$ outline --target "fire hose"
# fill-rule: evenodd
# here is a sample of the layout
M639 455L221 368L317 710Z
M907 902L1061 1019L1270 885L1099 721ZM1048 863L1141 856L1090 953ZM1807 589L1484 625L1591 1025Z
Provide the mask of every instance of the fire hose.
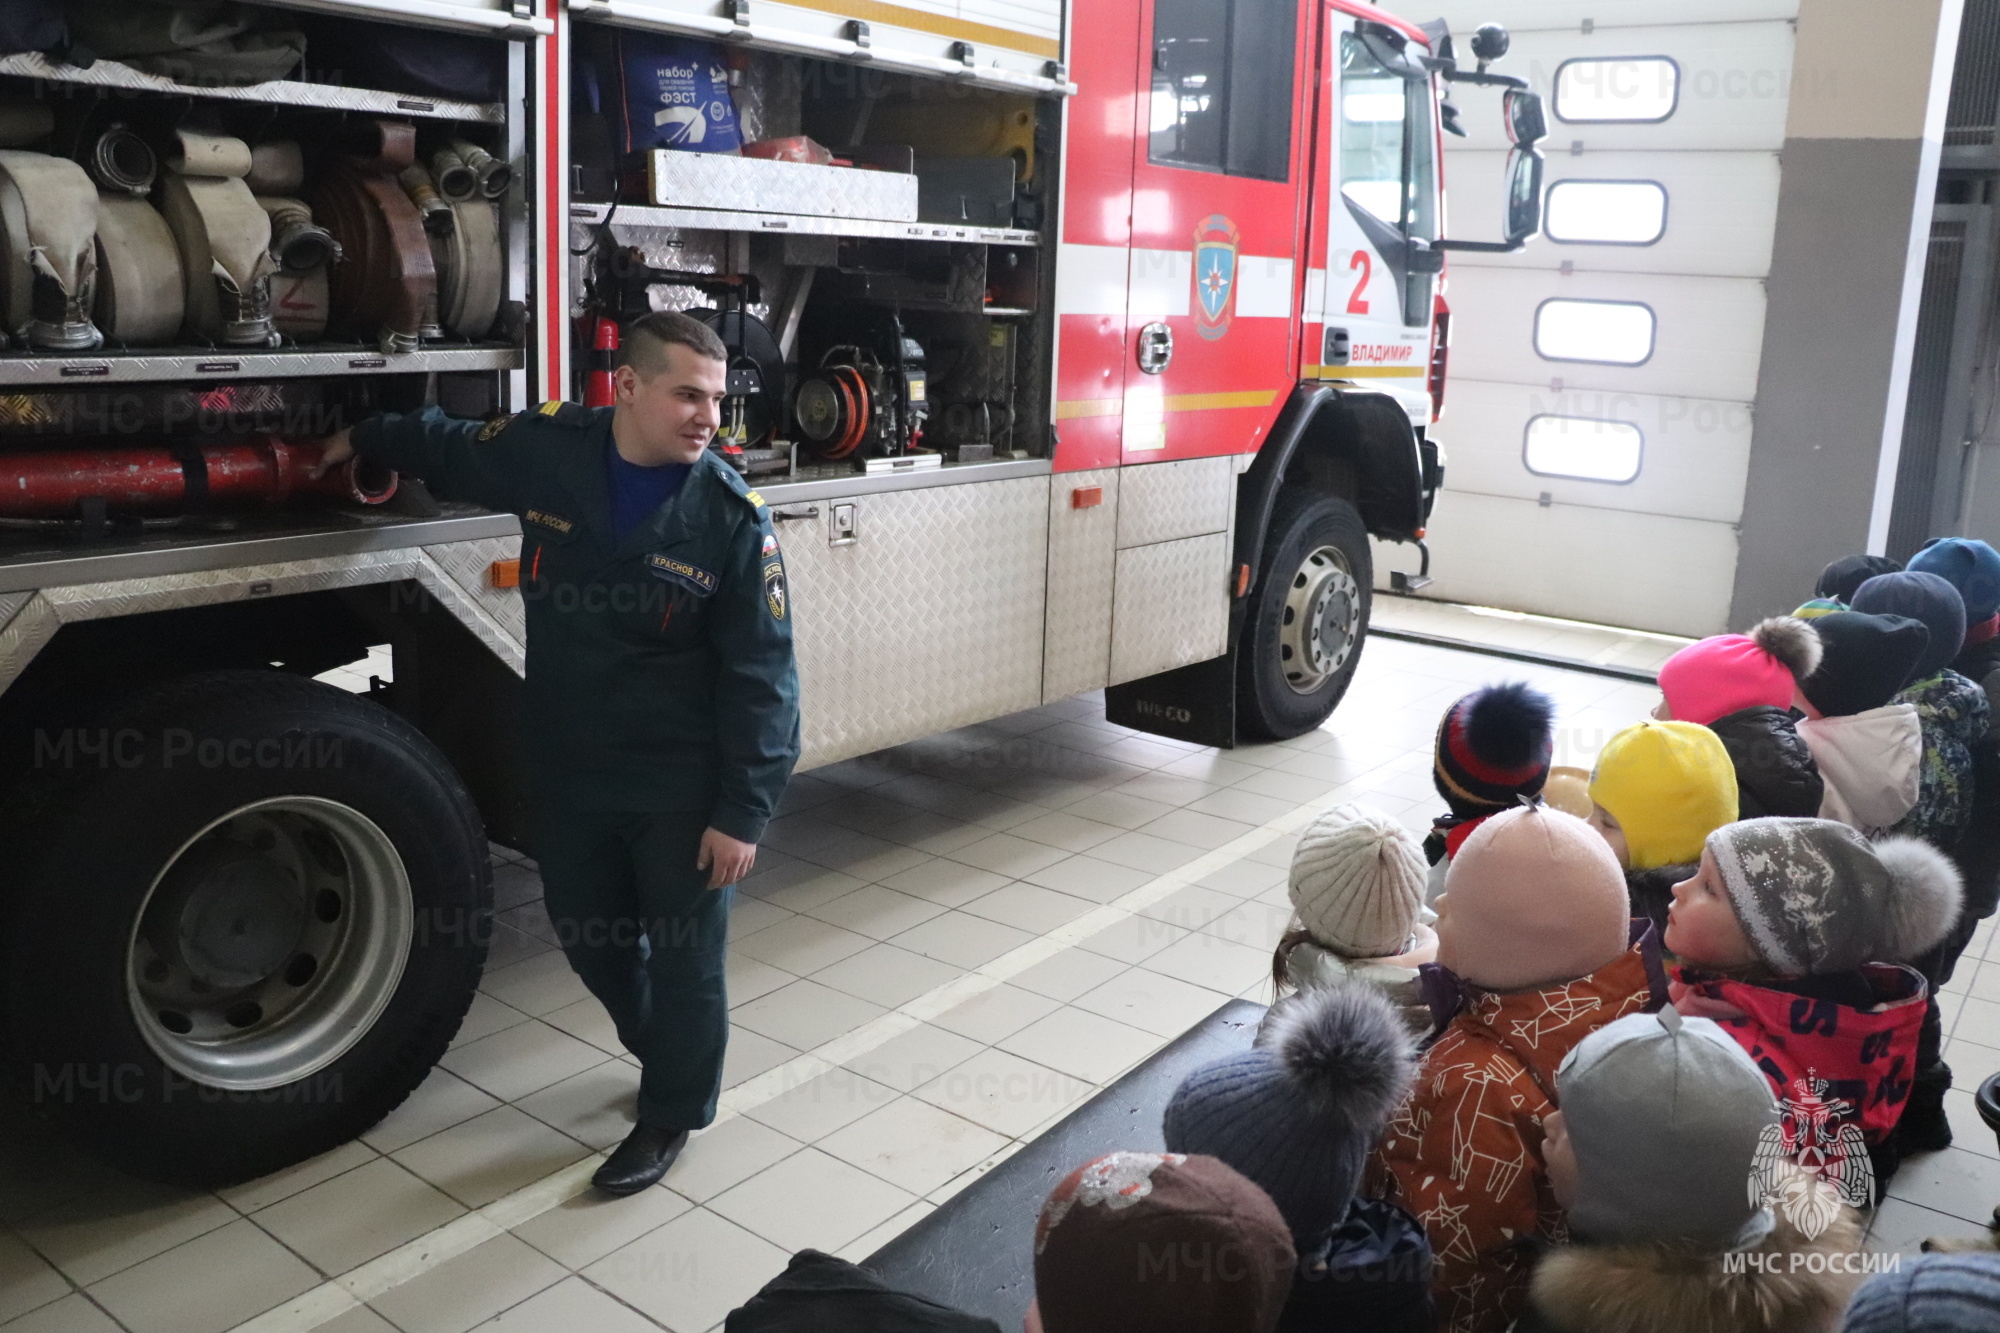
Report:
M109 513L174 511L235 502L278 506L295 497L326 497L368 505L383 504L397 492L398 474L379 463L356 457L317 480L310 476L320 457L320 449L269 436L225 443L154 444L140 447L112 446L0 455L0 518L62 518L74 516L83 500L100 499Z

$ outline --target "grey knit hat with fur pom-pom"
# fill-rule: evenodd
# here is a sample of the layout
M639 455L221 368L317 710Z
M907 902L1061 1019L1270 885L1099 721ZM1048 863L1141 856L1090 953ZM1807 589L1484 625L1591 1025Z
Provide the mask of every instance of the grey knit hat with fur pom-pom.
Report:
M1961 876L1947 857L1919 839L1894 836L1873 844L1848 825L1814 818L1760 818L1727 825L1711 834L1706 843L1746 936L1761 960L1783 976L1802 976L1847 971L1867 962L1907 962L1938 943L1956 921L1962 901Z
M1414 1042L1389 1000L1377 988L1358 982L1307 990L1270 1018L1254 1049L1200 1068L1182 1083L1166 1107L1163 1129L1168 1151L1216 1156L1264 1189L1278 1206L1297 1242L1311 1242L1338 1224L1360 1184L1366 1159L1415 1076Z
M1356 959L1394 956L1406 950L1423 900L1428 865L1415 835L1390 817L1359 805L1343 804L1321 812L1301 835L1292 862L1288 892L1301 925L1320 944L1340 956Z

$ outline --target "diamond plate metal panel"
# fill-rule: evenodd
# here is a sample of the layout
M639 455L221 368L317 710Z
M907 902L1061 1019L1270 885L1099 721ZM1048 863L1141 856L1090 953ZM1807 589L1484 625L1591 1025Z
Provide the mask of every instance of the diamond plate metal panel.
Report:
M1234 472L1232 455L1122 467L1117 546L1122 549L1227 530L1232 509Z
M914 175L733 156L657 149L650 158L651 202L662 206L778 214L806 212L824 216L912 222L917 220L917 180Z
M1114 468L1063 474L1050 479L1048 600L1043 673L1043 702L1050 702L1106 685L1110 659L1114 563L1121 469ZM1094 487L1103 488L1103 502L1094 508L1074 508L1074 491Z
M47 588L31 595L0 631L0 691L9 686L62 625L201 605L284 596L414 578L517 674L525 670L524 640L432 557L417 548L402 549ZM503 539L449 544L454 547L491 547Z
M1034 478L938 487L817 502L815 518L780 523L779 536L792 588L805 750L800 767L809 768L1035 705L1041 701L1049 477ZM834 504L854 503L859 539L849 546L828 546L828 524Z
M1221 655L1227 650L1227 568L1230 542L1225 534L1218 533L1117 551L1109 683L1118 684Z
M519 559L520 537L512 536L427 546L424 551L473 603L483 611L518 644L525 645L525 604L518 588L497 588L492 585L490 571L494 562Z

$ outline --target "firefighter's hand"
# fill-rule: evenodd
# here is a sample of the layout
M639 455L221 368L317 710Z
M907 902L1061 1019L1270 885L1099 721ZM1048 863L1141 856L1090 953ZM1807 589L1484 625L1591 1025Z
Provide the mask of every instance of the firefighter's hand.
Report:
M748 874L755 862L756 844L737 840L710 826L702 834L696 869L709 871L708 889L716 889L734 884Z
M330 471L355 457L355 451L351 439L351 428L346 428L319 441L322 449L321 458L313 470L312 477L318 480Z

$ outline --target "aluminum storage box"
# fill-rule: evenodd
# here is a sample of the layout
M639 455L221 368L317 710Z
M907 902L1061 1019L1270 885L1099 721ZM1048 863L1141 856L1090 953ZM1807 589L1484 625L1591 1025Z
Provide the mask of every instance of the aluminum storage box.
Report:
M653 204L674 208L864 219L912 223L918 219L918 181L914 175L878 170L816 165L723 155L656 149L649 157L649 190Z

